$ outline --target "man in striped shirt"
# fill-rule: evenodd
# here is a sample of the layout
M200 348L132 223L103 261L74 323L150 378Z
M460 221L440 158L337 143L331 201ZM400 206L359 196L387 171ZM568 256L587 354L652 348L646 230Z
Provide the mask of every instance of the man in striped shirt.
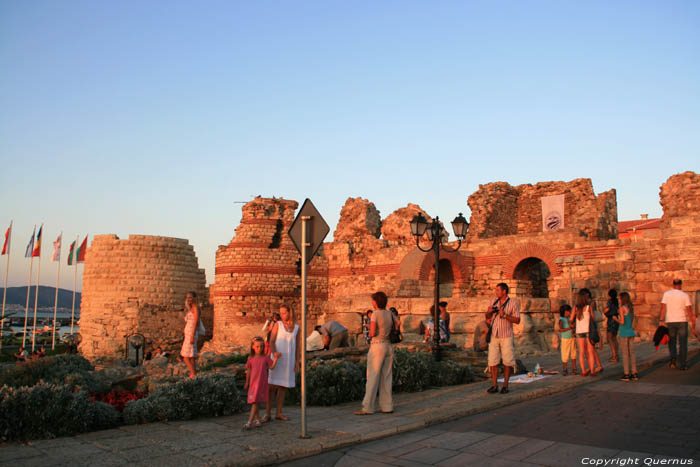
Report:
M492 386L486 391L494 394L499 392L497 381L499 362L503 360L504 370L504 385L500 391L503 395L509 392L508 387L510 375L515 365L513 324L520 324L520 306L518 302L508 297L509 287L504 283L499 283L495 289L497 298L492 303L491 308L488 313L492 318L492 324L491 337L488 349L488 364L492 378Z

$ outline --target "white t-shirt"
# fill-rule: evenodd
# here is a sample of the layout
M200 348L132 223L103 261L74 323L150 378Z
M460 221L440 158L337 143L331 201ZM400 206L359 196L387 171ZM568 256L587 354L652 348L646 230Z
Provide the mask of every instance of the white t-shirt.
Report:
M665 292L660 303L666 304L666 311L665 322L669 323L682 322L687 322L688 319L686 311L686 307L691 306L691 302L688 294L678 289L672 289Z

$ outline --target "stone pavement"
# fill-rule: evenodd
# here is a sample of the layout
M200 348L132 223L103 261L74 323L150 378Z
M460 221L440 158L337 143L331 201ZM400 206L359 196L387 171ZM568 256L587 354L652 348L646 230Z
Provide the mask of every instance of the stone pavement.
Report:
M292 422L275 421L248 432L241 430L248 414L197 420L129 426L71 437L0 446L0 466L105 465L269 465L324 453L328 456L342 455L334 461L341 462L347 453L337 449L358 445L358 452L372 452L372 442L403 432L402 439L409 439L412 447L423 440L410 459L398 459L409 454L406 450L396 451L398 465L421 465L451 460L461 465L474 462L496 465L521 459L483 459L493 453L492 443L497 446L524 444L506 454L511 457L527 454L532 457L536 446L542 446L538 453L549 456L538 463L547 465L557 452L547 453L545 443L562 443L559 439L547 440L536 435L536 426L551 438L552 431L565 433L567 456L578 449L583 453L587 432L554 429L550 417L537 417L538 409L521 418L517 425L486 423L494 410L518 410L541 396L557 395L538 400L549 410L565 407L557 416L558 423L573 423L580 419L578 415L594 406L592 420L606 420L605 411L616 410L617 403L608 403L607 395L618 382L588 377L555 375L533 383L512 385L509 395L491 395L484 391L491 383L485 382L395 395L395 412L390 415L381 414L361 417L351 415L360 406L357 402L328 407L308 407L307 414L309 439L300 439L299 406L285 409ZM624 397L635 402L635 407L646 407L647 400L668 409L673 403L656 401L655 397L684 397L681 406L697 412L699 399L694 388L679 396L668 396L666 392L679 390L646 378L644 382L630 383ZM667 359L668 352L665 347L656 352L650 342L636 346L640 370ZM557 353L524 360L530 369L538 361L545 369L559 369L560 364ZM597 443L606 432L632 429L630 424L606 424L596 424ZM607 364L603 376L619 376L622 372L620 363ZM435 425L451 421L465 423L446 434ZM384 446L381 454L393 459L385 446L394 446L396 436L386 440L376 441L376 446ZM604 388L585 391L585 397L561 395L565 391L583 391L580 387L591 383L590 388ZM365 465L378 459L360 460L366 454L348 456L355 465ZM652 432L653 421L646 420L637 430ZM696 355L700 346L693 338L691 355ZM600 456L615 455L604 446ZM575 401L591 398L589 405ZM632 410L624 413L627 418L636 415ZM601 354L604 362L609 354L607 349ZM456 455L452 451L473 446ZM528 425L533 416L537 423ZM697 370L700 364L695 363L692 369ZM529 437L538 440L527 443Z
M639 382L623 382L616 379L599 380L591 384L537 399L415 431L283 464L287 467L316 466L414 466L435 465L448 467L465 465L508 466L564 466L585 465L593 460L614 465L658 465L662 459L697 463L700 459L700 355L696 353L690 362L691 371L683 372L659 366L641 371Z

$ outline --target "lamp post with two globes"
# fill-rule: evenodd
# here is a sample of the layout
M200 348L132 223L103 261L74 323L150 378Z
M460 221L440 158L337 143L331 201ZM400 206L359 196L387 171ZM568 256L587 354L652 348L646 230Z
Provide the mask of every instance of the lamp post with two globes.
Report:
M448 233L440 223L437 215L431 223L419 212L410 222L411 232L415 238L417 247L420 251L427 252L433 252L435 259L434 268L435 272L433 326L433 339L432 352L436 361L440 361L439 300L439 270L440 250L441 248L448 252L456 252L461 247L462 241L466 236L469 226L469 224L461 212L452 222L453 231L458 240L458 244L456 248L451 248L447 247L447 243ZM423 249L420 245L420 239L427 233L428 240L433 244L427 249Z

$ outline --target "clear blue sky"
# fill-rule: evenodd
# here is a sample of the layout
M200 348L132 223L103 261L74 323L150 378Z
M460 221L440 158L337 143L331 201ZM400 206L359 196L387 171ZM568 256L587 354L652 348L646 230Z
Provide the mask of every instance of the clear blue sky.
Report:
M483 183L502 180L514 184L591 177L596 192L617 188L620 219L633 219L644 213L659 217L658 188L671 174L700 169L700 3L694 1L489 1L275 2L237 1L171 2L20 1L0 0L0 226L3 232L12 218L16 223L9 285L26 285L29 261L21 257L35 223L46 223L41 284L54 285L57 268L48 262L52 241L62 229L67 239L86 234L156 234L190 239L211 283L217 245L229 243L240 218L241 203L257 195L313 200L334 231L345 198L361 196L374 202L384 217L411 201L448 220L460 211L469 213L465 199ZM61 286L72 288L72 271L62 274Z

